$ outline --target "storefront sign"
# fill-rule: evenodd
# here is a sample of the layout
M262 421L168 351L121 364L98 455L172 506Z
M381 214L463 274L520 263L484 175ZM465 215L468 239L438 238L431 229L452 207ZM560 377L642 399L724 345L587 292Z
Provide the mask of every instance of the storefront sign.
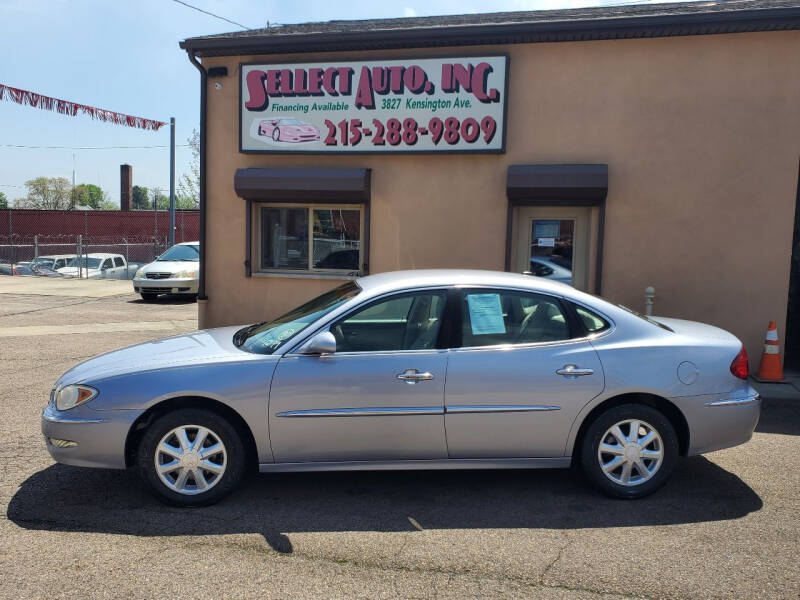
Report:
M347 152L503 152L505 140L505 114L507 83L507 56L475 57L265 65L241 65L240 148L242 152L318 153Z

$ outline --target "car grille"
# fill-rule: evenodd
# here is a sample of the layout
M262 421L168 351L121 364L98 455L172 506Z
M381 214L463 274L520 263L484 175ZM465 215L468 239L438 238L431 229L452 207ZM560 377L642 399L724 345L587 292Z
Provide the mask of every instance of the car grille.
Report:
M172 277L172 273L151 272L144 275L148 279L152 279L156 280L163 279L167 279Z
M167 294L171 293L173 288L169 287L142 287L141 290L142 293L151 293L156 294L160 293L163 294Z

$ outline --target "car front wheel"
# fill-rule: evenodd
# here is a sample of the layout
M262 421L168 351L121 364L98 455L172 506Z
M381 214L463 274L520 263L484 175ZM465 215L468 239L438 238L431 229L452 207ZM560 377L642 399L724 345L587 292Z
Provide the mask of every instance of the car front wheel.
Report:
M158 294L152 293L141 293L141 296L144 302L154 302L157 300Z
M611 408L597 417L590 425L585 434L581 450L581 460L584 471L594 485L610 496L629 499L644 497L654 492L664 484L674 469L679 453L678 439L674 428L668 419L659 411L649 406L636 404L626 404Z
M246 462L244 447L236 429L223 417L214 412L201 409L182 409L167 414L159 418L147 428L138 447L137 464L140 474L162 501L179 506L204 506L218 502L236 487L244 475Z

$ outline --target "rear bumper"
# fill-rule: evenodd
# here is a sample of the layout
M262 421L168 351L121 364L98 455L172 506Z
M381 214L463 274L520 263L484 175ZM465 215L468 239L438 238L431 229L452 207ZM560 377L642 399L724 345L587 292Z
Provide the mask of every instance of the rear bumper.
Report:
M142 278L133 280L134 293L176 294L198 294L199 279L151 279Z
M690 437L688 452L689 456L710 452L742 444L750 440L759 421L761 408L761 397L752 387L730 394L721 394L676 398L672 400L679 406L686 418L689 427Z

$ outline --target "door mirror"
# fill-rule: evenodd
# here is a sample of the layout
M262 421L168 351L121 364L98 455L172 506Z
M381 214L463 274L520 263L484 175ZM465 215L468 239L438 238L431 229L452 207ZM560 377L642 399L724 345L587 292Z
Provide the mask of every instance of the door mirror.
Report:
M299 353L309 355L319 355L332 354L336 352L336 340L333 334L329 331L324 331L317 334L299 348Z

